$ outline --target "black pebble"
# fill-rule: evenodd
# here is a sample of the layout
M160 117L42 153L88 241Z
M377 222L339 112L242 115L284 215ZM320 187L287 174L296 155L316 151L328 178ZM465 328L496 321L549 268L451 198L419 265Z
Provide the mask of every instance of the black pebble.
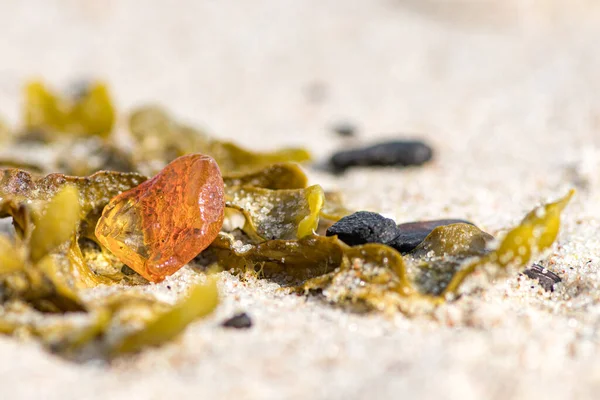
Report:
M387 243L395 238L398 234L396 223L392 219L386 218L379 214L373 212L359 211L341 219L327 229L326 236L330 236L337 235L340 240L349 245L358 245L368 243Z
M529 268L522 273L532 279L537 279L542 287L545 291L554 291L554 284L561 282L561 278L554 273L546 269L542 265L534 264Z
M124 266L121 269L121 273L122 273L127 276L129 276L137 274L135 271L126 265L122 265Z
M222 323L223 328L224 327L240 329L246 329L252 327L252 321L248 314L244 313L240 313L228 319Z
M459 219L443 219L441 220L424 221L416 222L404 223L397 226L398 234L394 239L387 244L402 253L408 253L414 249L437 227L459 223L463 223L473 225L471 222Z
M339 135L345 137L350 137L355 136L356 132L356 128L353 124L346 122L342 122L336 124L332 126L332 130Z
M430 160L433 155L432 149L426 144L420 141L393 141L376 144L372 146L335 153L330 160L330 165L333 170L340 173L350 167L357 166L407 166L420 165Z

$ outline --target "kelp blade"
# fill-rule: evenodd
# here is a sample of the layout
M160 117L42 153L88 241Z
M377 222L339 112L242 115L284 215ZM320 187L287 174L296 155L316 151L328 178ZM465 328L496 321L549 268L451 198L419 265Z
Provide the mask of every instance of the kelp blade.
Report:
M300 167L294 163L286 162L273 164L257 170L248 172L235 172L224 175L223 177L225 185L230 187L239 186L251 186L260 188L276 190L283 189L299 189L307 187L307 177Z
M61 189L50 201L47 206L43 217L37 217L35 223L35 227L32 233L30 244L31 251L30 255L32 262L36 262L53 249L61 244L66 242L73 236L80 218L80 212L79 193L75 187L68 185Z
M512 265L520 267L527 264L534 253L544 251L552 245L559 233L561 213L576 192L572 189L567 195L557 201L537 208L528 214L518 226L509 231L496 249L480 259L469 263L455 274L442 294L443 297L456 293L465 279L479 267L484 264L489 263L495 264L502 268Z
M337 238L314 235L309 235L296 240L270 240L245 248L237 248L233 245L234 239L225 234L221 234L209 249L216 258L221 267L229 269L234 268L240 270L254 269L258 268L264 277L273 277L278 275L291 277L303 280L331 272L340 266L343 256L343 244Z
M146 106L134 111L130 117L129 123L130 131L137 144L136 158L141 167L153 174L159 171L153 166L154 162L161 168L177 157L191 153L199 153L208 155L216 160L224 176L230 174L251 173L276 163L295 162L300 163L310 160L310 155L305 149L286 149L270 152L255 152L247 150L230 142L215 140L204 133L176 121L166 112L158 107L152 106Z
M528 214L520 225L509 232L494 251L487 248L493 238L473 225L460 223L438 227L412 252L403 257L395 250L385 245L373 244L352 247L339 243L343 256L338 267L328 274L311 279L302 286L306 289L321 289L328 299L339 305L353 304L358 300L377 309L385 309L396 306L406 309L410 302L434 306L443 302L457 293L463 282L480 266L487 264L503 269L509 265L521 266L530 260L532 254L548 248L556 238L560 224L560 214L572 196L572 192L556 202L539 208ZM418 270L420 274L409 273L409 267ZM386 270L394 273L394 277L385 273ZM389 296L395 292L399 297ZM279 256L284 257L283 251Z
M84 257L79 246L81 241L96 241L94 230L98 219L104 207L111 198L143 182L147 178L135 173L124 173L104 171L96 173L88 177L77 177L53 174L38 178L24 171L16 169L0 170L0 216L12 216L18 236L31 250L32 261L36 262L58 245L71 239L70 247L53 255L61 270L66 272L75 288L86 288L104 284L110 284L120 280L123 276L119 271L120 267L106 268L107 261L97 244L91 247L97 253L97 257ZM57 204L57 199L66 196L63 192L65 188L78 193L77 200L73 197L65 203L61 199ZM49 210L33 223L31 215L38 215L45 207Z
M4 235L0 235L0 275L7 275L15 272L20 271L24 268L24 262L23 257L18 250L15 244L11 240L10 238Z
M300 238L314 233L318 227L319 215L324 203L324 192L318 184L304 189L272 190L254 187L225 187L227 206L239 210L244 216L246 220L243 230L254 240L259 241L281 239L287 240Z
M218 292L216 283L212 278L205 284L197 285L191 289L188 297L180 302L148 324L145 328L126 337L122 341L115 349L115 354L131 352L137 351L148 346L157 346L177 336L193 321L212 312L216 307L218 303Z
M59 97L49 91L42 82L34 81L25 86L25 102L24 117L26 129L30 131L38 130L45 131L49 130L55 133L66 133L82 135L94 135L105 137L109 135L115 122L115 111L106 86L102 83L97 82L90 85L80 98L71 100Z

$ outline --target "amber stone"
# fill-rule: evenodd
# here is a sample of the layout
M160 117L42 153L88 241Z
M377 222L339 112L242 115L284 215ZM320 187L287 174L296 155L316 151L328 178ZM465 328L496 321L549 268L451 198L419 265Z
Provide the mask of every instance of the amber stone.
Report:
M150 281L158 282L177 271L208 246L216 237L222 226L224 217L224 184L218 165L211 157L199 154L181 156L169 164L156 176L113 198L104 209L95 231L98 241L112 252L124 263Z

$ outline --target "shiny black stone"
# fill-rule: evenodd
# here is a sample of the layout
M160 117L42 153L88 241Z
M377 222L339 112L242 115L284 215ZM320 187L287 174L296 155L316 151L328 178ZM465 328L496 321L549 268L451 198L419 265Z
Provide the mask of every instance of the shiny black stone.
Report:
M426 144L420 141L390 141L362 148L338 152L333 155L330 160L330 165L333 170L337 172L343 171L350 167L357 166L407 166L420 165L430 160L433 155L433 150Z
M387 243L395 238L398 234L398 230L395 221L373 212L359 211L343 218L327 229L326 236L330 236L337 235L340 240L349 245L353 246L368 243Z

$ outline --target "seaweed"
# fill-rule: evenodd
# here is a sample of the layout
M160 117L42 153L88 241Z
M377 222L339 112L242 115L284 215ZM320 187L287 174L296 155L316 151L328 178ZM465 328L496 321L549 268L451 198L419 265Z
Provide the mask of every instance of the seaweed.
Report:
M489 247L493 244L493 237L470 224L460 223L442 226L434 229L418 247L404 257L396 250L386 245L372 243L350 247L335 236L327 237L312 235L284 240L269 240L256 244L238 239L230 234L223 234L211 245L212 256L224 267L242 270L258 270L265 276L279 279L283 276L299 280L298 289L305 292L317 291L334 304L370 309L387 310L398 308L406 309L408 300L433 306L460 295L463 284L469 276L486 265L490 266L492 274L500 274L510 266L523 269L528 263L532 256L548 248L555 240L560 223L560 213L574 193L570 193L558 201L535 209L527 215L520 225L509 231L493 250Z
M227 207L241 212L245 218L245 223L243 229L245 233L256 241L300 238L315 232L318 226L319 214L324 203L324 192L318 184L304 189L292 189L272 190L249 186L237 187L226 187L225 191Z
M27 85L23 129L15 132L0 123L0 166L22 167L0 170L0 218L11 217L14 230L0 235L0 333L34 337L50 350L67 357L115 357L167 342L178 336L192 322L212 312L218 303L217 279L209 273L205 284L192 285L186 297L170 305L138 288L149 283L98 242L95 231L99 218L112 198L143 183L177 157L195 152L213 156L222 172L225 189L225 224L215 240L196 260L216 263L221 269L255 272L299 293L316 296L334 305L362 311L372 310L413 313L416 309L428 312L441 303L453 300L473 289L472 278L502 276L515 269L522 269L553 244L559 232L561 213L573 195L572 191L560 200L538 207L498 240L473 225L455 219L424 233L404 254L386 244L372 243L350 246L335 236L323 236L329 226L352 213L343 203L340 193L324 191L319 185L308 186L308 178L298 164L311 159L304 149L286 149L265 153L252 152L229 142L221 141L175 120L159 107L145 107L133 112L128 121L133 148L126 148L111 135L117 117L104 83L91 83L73 96L56 96L40 82ZM97 285L114 285L109 292L95 289Z
M273 164L287 162L302 162L310 160L310 155L305 149L283 149L275 152L263 153L252 152L244 149L230 142L221 141L212 139L206 134L174 120L162 109L152 106L147 106L134 111L131 115L129 122L130 132L136 144L136 150L134 158L141 171L152 175L174 159L180 156L191 153L201 153L210 156L215 159L224 175L251 172L268 167Z
M69 176L62 174L52 174L42 177L36 177L26 171L18 169L2 169L0 173L0 219L11 215L18 226L18 232L28 229L26 221L28 210L38 208L40 204L48 200L66 185L72 185L79 191L80 217L79 231L82 236L95 240L93 233L95 225L101 214L103 209L113 197L124 191L136 186L148 178L136 173L124 173L108 171L98 172L88 177Z
M121 339L119 343L115 345L113 352L119 354L137 351L145 347L159 345L170 340L181 333L189 323L212 312L216 307L218 303L218 294L216 282L212 279L203 285L197 285L191 288L189 294L186 298L162 313L155 314L151 320L147 323L143 329L133 332Z
M25 85L25 106L23 112L26 132L41 132L42 136L49 135L53 136L57 133L73 135L94 135L106 137L111 133L115 120L115 112L106 85L98 82L90 84L85 91L75 98L60 97L50 91L43 83L35 81Z
M521 269L527 266L532 256L546 250L556 238L560 224L560 214L575 192L571 191L564 197L555 202L539 207L530 212L519 225L508 232L495 249L490 250L488 246L492 240L491 236L471 225L465 224L456 224L438 227L414 250L404 260L404 267L397 261L393 268L402 283L395 286L394 291L401 295L423 299L435 304L454 298L461 293L462 286L470 275L486 266L490 267L488 272L494 275L502 274L510 267ZM374 296L369 302L377 302L383 296Z
M13 242L7 237L3 237L2 242L5 256L13 259L6 263L0 276L3 299L20 299L31 303L34 307L43 311L55 312L79 310L83 310L84 306L72 289L63 278L52 255L58 247L68 242L74 235L79 217L78 194L75 188L67 186L57 192L47 203L43 211L43 216L35 215L32 219L32 223L24 231L31 231L31 235L27 235L19 241Z
M0 213L4 216L12 216L15 223L15 237L0 236L0 290L2 306L0 310L0 332L7 334L22 330L37 338L52 351L65 355L79 354L85 349L98 349L100 356L115 355L140 349L146 346L159 344L175 336L195 319L212 312L218 301L215 281L192 289L189 298L172 306L161 302L152 297L142 297L123 292L106 299L86 300L79 294L82 289L118 282L139 284L147 282L138 276L127 276L121 272L119 263L94 242L93 228L102 210L113 196L146 180L142 175L111 172L101 172L88 177L71 177L58 174L37 178L22 170L3 170L0 176ZM137 312L126 317L133 306Z
M123 292L86 302L85 308L49 314L47 310L41 310L31 307L31 302L5 301L0 310L0 333L9 334L26 331L32 336L38 338L49 350L67 357L76 359L85 354L89 357L112 358L153 346L158 346L176 337L192 322L211 313L218 303L218 294L215 279L209 279L207 283L194 285L190 290L187 297L172 305L160 301L152 296L136 293Z
M235 186L251 186L261 188L274 190L289 189L301 189L307 187L307 178L305 174L297 164L291 163L275 163L254 171L248 172L234 172L224 175L224 181L226 186L234 187Z
M0 151L0 166L26 169L32 173L46 174L59 172L71 175L89 175L100 170L131 172L135 171L135 165L125 150L111 140L111 135L116 119L116 114L106 86L103 82L91 82L78 90L74 95L60 96L51 92L42 82L34 81L24 86L25 102L23 110L23 127L1 139L3 147Z
M111 142L99 137L85 137L63 138L59 137L46 144L23 142L21 136L7 143L0 151L0 167L22 169L37 175L45 175L53 173L62 173L67 175L86 176L102 170L122 172L136 172L136 167L127 153Z
M0 218L12 216L17 236L32 249L34 260L38 259L47 251L49 246L58 245L63 236L58 233L67 220L74 221L75 233L66 239L71 245L62 247L60 253L54 255L55 261L65 272L65 279L71 282L73 287L81 288L92 287L100 283L107 284L126 278L120 272L120 267L108 252L98 251L98 245L88 258L81 250L80 245L87 240L97 242L94 231L97 222L104 208L112 197L143 182L146 178L135 173L99 172L88 177L76 177L54 174L43 177L35 177L25 171L14 169L0 170ZM72 193L77 192L77 201L66 203L54 213L47 213L42 216L43 208L54 204L50 200L65 188L72 188ZM51 230L52 234L43 233Z
M47 204L43 215L34 215L34 228L31 235L30 242L31 253L30 256L32 262L37 262L45 255L63 243L69 240L73 235L80 218L79 194L76 188L67 185L58 192Z
M19 250L15 246L12 242L10 238L5 235L0 235L0 275L7 275L19 271L23 268L22 257Z
M511 266L522 267L528 264L533 255L546 250L553 244L559 233L561 213L576 191L570 190L568 194L555 202L538 207L528 213L519 225L508 232L495 250L464 266L454 275L441 295L447 295L456 293L461 285L469 275L478 268L489 263L497 266L499 270L504 270Z
M6 123L4 121L0 119L0 144L2 144L12 139L13 133Z
M339 267L342 261L343 253L342 243L335 238L313 235L305 236L299 239L287 240L269 240L255 245L244 244L230 234L221 233L219 237L214 241L209 250L222 267L232 268L244 271L259 269L262 275L266 277L289 277L302 280L329 273Z

